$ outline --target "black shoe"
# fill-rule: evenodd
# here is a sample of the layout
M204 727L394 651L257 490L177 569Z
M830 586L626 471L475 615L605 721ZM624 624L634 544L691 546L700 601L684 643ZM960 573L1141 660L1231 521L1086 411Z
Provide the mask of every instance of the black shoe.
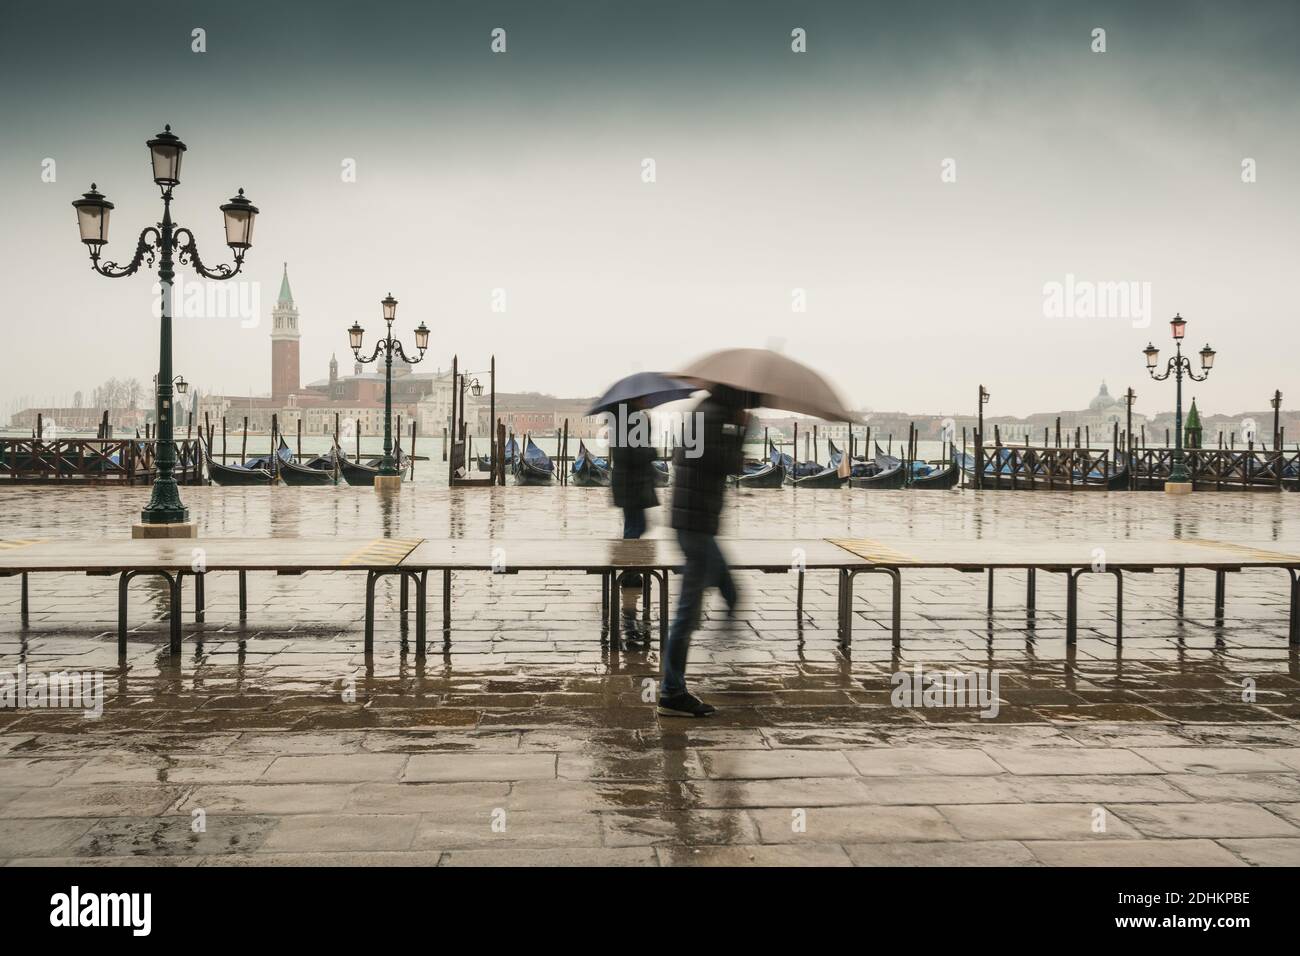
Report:
M707 717L715 714L717 710L713 706L703 702L686 691L671 697L661 697L658 702L657 713L663 716L686 717Z

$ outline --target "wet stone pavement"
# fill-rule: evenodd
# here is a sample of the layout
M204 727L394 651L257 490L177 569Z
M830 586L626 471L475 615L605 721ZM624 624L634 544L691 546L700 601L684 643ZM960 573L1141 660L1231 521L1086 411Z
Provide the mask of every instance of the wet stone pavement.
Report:
M323 863L672 865L693 864L1300 865L1300 654L1286 642L1287 578L1281 571L1229 575L1226 622L1213 626L1213 574L1189 571L1186 620L1176 622L1173 573L1127 576L1124 642L1114 640L1113 582L1083 578L1079 644L1066 649L1063 579L1039 574L1037 621L1026 626L1023 574L1000 574L994 615L986 615L984 574L905 572L902 649L891 646L887 582L858 578L852 656L836 648L834 573L809 573L803 626L796 622L794 575L741 574L742 611L729 628L714 595L691 655L691 688L721 709L707 722L657 718L647 687L658 675L658 653L602 643L598 578L571 574L457 575L451 643L438 627L440 589L430 581L430 655L419 661L398 620L396 583L380 583L375 655L362 654L363 574L249 575L249 621L238 625L236 575L208 575L206 625L187 614L181 659L167 654L164 590L146 578L133 583L129 657L120 668L115 645L116 579L67 574L32 577L30 627L19 627L19 580L0 578L0 672L102 672L105 702L98 720L72 710L0 709L0 862L220 865ZM1199 494L1181 502L1159 494L786 491L733 494L723 526L726 537L900 536L968 539L1205 537L1257 542L1300 541L1300 495ZM394 500L357 488L184 489L204 536L617 537L621 519L601 490L405 488ZM148 490L0 488L0 538L125 535ZM996 675L998 708L894 706L892 675L915 669Z

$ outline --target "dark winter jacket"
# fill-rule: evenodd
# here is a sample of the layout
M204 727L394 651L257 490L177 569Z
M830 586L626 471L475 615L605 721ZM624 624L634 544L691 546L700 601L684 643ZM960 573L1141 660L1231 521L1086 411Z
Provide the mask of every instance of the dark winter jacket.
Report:
M699 457L689 457L684 447L675 451L671 517L671 526L675 529L717 534L724 489L729 476L740 472L744 466L742 446L745 427L743 420L738 423L736 408L709 397L694 410L703 417L701 434L697 432Z
M611 446L612 464L610 480L615 506L626 509L645 509L658 507L653 464L656 454L655 448L637 446L633 447Z

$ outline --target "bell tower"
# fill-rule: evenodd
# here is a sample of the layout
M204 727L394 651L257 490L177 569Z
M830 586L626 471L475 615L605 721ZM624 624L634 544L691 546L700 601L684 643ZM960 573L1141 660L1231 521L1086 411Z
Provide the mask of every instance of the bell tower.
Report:
M271 349L272 357L272 398L281 401L301 391L300 376L300 339L299 314L294 304L287 275L287 263L285 263L281 286L277 300L272 312Z

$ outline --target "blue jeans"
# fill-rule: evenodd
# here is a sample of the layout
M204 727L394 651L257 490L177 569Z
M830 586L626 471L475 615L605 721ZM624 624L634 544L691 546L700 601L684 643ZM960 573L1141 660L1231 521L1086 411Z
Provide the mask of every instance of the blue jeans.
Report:
M678 606L663 651L663 673L661 696L670 697L686 692L685 674L691 634L698 626L704 590L715 585L730 608L734 608L737 600L737 591L728 566L714 536L707 533L677 530L677 540L685 558Z

